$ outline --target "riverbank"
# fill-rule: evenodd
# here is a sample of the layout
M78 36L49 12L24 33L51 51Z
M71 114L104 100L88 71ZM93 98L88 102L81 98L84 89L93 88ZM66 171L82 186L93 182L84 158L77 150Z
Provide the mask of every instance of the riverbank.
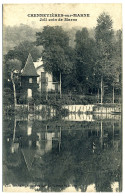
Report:
M14 105L4 106L3 109L3 114L6 115L19 114L23 115L24 114L28 114L30 113L36 115L38 114L44 116L49 116L51 113L54 116L61 114L65 116L67 116L67 114L72 113L83 114L81 113L92 114L121 114L122 108L121 104L97 104L79 105L62 105L58 103L57 105L41 105L43 104L38 105L32 104L34 105L24 104L26 105L21 104L17 104L14 108Z

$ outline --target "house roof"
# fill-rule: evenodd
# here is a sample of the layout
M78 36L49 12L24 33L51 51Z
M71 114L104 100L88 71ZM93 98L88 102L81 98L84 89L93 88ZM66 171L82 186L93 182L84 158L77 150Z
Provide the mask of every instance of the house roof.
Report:
M38 59L36 60L38 61L34 62L34 65L36 69L40 67L40 66L44 66L43 65L42 57Z
M38 76L38 75L35 68L31 54L29 53L26 63L21 75L24 76Z
M35 62L34 63L35 68L38 74L39 70L41 70L41 72L45 72L43 63L42 58L43 57L40 58Z

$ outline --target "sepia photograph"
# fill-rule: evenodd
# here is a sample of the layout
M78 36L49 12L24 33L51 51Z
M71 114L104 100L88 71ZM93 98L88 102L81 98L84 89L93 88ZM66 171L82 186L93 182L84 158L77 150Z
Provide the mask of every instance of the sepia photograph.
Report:
M2 103L3 107L2 147L2 179L3 192L111 192L122 192L123 186L123 180L122 147L123 143L122 122L122 88L123 84L122 61L122 3L81 3L48 3L46 4L3 4L3 21L2 76Z

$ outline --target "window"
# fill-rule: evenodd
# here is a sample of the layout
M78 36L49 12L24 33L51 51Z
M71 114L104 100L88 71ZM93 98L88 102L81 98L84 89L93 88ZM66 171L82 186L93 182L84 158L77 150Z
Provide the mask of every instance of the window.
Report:
M32 78L29 78L29 83L32 83Z

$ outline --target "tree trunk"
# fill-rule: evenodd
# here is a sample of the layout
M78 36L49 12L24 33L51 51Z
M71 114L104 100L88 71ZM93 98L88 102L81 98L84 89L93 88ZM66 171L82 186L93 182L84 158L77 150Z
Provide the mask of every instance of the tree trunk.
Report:
M61 97L61 71L60 73L60 99Z
M101 121L101 138L100 136L101 142L101 149L103 146L103 130L102 119Z
M99 87L98 89L98 97L97 95L98 102L99 104Z
M113 105L114 103L114 84L113 86Z
M103 102L103 76L101 76L101 105Z
M46 90L46 100L48 100L48 92Z
M14 144L15 139L16 129L16 119L14 119L14 125L13 138L11 148L11 152L14 153L15 149L15 142Z
M13 138L13 143L15 139L16 129L16 119L14 119L14 125Z
M14 81L13 76L13 72L11 72L11 80L13 85L14 97L14 105L15 107L17 103L16 96L16 90Z

